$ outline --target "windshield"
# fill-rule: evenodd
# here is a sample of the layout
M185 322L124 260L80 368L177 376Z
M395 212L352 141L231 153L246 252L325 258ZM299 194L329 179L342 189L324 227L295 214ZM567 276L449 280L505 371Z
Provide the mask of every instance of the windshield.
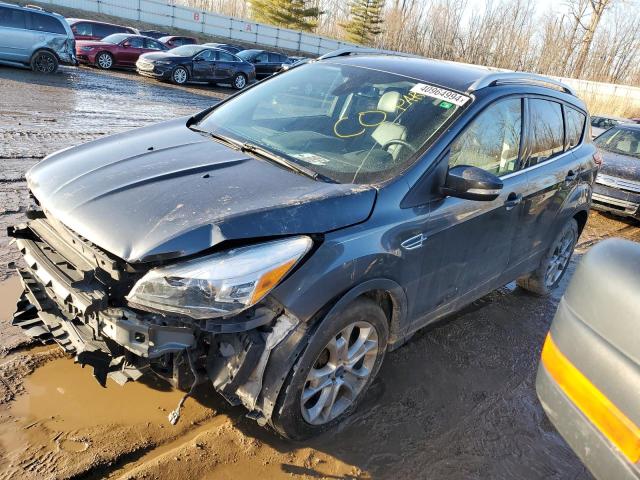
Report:
M256 55L257 51L255 50L245 50L238 52L236 55L244 60L249 60Z
M414 153L433 138L445 124L470 98L465 95L423 83L415 79L385 72L359 67L314 62L299 67L260 84L216 108L201 121L197 128L214 134L226 136L244 143L252 143L341 183L378 183L392 178L409 165L415 157Z
M640 130L635 130L619 128L614 128L604 133L595 140L595 144L601 149L615 153L640 158Z
M168 52L174 55L183 56L192 56L203 50L205 47L198 45L184 45L169 50Z
M118 44L129 37L129 35L120 33L118 34L113 34L105 37L100 41L102 42L114 44Z

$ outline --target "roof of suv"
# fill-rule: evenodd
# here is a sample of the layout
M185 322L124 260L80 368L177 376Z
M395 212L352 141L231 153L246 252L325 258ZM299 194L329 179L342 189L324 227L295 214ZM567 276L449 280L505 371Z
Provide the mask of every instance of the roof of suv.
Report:
M575 104L582 105L582 101L578 98L570 87L556 80L532 73L508 71L501 69L442 60L437 60L394 52L389 52L348 54L340 54L338 50L338 55L328 54L319 58L320 61L352 65L395 73L462 92L468 92L494 85L532 85L545 87L554 92L562 91L575 97Z

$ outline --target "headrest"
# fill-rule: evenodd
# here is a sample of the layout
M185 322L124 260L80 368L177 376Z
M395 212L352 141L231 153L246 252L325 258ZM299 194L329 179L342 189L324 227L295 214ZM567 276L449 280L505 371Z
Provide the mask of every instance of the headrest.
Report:
M396 91L390 91L383 94L380 98L378 104L378 110L380 110L389 113L393 113L395 112L400 99L400 93Z

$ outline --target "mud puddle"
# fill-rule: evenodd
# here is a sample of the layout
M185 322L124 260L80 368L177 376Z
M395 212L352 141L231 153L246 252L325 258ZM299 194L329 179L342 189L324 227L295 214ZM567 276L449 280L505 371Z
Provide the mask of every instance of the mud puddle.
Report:
M198 401L191 399L185 403L179 424L171 427L166 417L176 406L182 394L154 378L121 386L109 381L106 388L101 387L92 376L90 369L83 369L68 358L58 358L43 365L24 380L23 391L10 404L0 408L0 473L2 479L36 476L51 478L64 478L98 469L133 454L140 453L181 435L215 416L215 409L210 405L202 405L210 399L201 393Z

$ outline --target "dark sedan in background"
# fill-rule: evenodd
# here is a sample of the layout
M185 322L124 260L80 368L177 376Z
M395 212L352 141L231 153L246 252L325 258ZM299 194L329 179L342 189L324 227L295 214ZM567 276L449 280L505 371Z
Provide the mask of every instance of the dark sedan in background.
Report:
M603 164L597 177L592 196L593 208L624 216L640 219L640 125L634 124L621 124L600 135L594 142L599 149L603 158Z
M233 44L209 42L204 44L204 45L224 50L235 55L239 53L241 51L245 50L245 48L241 46Z
M240 51L237 55L244 60L255 65L256 77L259 79L265 78L278 72L281 70L284 64L290 63L289 58L285 55L275 52L253 49Z
M223 50L203 45L187 45L164 52L149 53L141 56L135 65L139 74L165 80L169 80L177 84L184 84L191 80L208 82L213 84L218 83L230 83L234 88L239 90L243 88L250 82L255 80L256 75L254 66L232 54Z
M141 54L148 52L169 50L164 44L155 39L140 35L114 34L102 39L101 41L80 41L76 42L76 53L79 62L96 66L102 69L108 70L114 67L133 67Z

